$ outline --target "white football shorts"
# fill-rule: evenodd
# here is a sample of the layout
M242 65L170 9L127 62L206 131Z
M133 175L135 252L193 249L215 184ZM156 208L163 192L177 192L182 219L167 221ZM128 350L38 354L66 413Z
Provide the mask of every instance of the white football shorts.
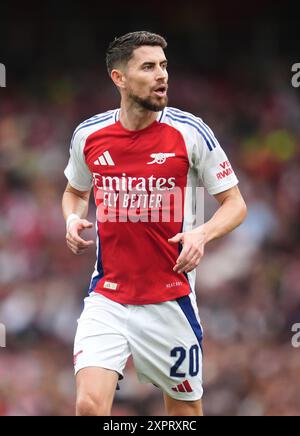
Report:
M194 401L200 399L203 393L202 382L202 330L195 298L193 293L175 300L155 304L141 305L126 305L115 302L98 293L93 292L84 299L84 309L79 319L74 346L74 357L75 375L81 368L92 367L100 367L116 371L119 375L119 379L123 379L123 371L129 356L132 356L138 379L142 383L152 383L171 397L179 400Z

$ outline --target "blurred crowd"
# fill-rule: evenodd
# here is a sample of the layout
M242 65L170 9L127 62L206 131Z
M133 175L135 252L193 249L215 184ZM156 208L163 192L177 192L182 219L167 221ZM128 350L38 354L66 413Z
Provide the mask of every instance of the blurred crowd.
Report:
M204 410L206 415L300 415L300 349L291 347L292 325L300 321L300 104L300 92L277 73L266 87L250 85L245 78L241 82L218 77L209 77L186 71L171 74L169 105L197 114L213 129L235 169L248 207L248 217L242 226L226 237L207 246L205 256L197 269L197 298L204 331ZM95 114L118 106L118 96L107 78L96 71L70 77L66 75L49 77L33 91L0 89L0 321L7 329L6 348L0 348L0 415L74 415L75 394L72 357L73 339L95 261L94 249L84 256L75 257L65 245L65 226L61 211L61 198L66 182L63 172L68 160L69 141L77 124ZM130 359L113 406L113 415L162 415L164 411L161 392L153 385L139 385ZM217 208L216 201L207 195L205 199L205 213L207 220ZM89 219L94 221L95 210L91 202Z

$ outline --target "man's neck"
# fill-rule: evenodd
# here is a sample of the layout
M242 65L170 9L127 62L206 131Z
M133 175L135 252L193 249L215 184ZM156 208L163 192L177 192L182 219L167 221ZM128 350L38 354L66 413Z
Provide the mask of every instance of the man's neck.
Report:
M157 112L150 111L145 109L127 105L121 103L120 121L122 125L125 129L134 131L135 130L139 130L143 129L147 127L154 122L157 118Z

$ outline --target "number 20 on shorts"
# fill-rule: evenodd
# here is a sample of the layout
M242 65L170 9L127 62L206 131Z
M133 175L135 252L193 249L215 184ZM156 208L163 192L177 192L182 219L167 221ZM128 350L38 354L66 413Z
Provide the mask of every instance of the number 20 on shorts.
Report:
M171 357L178 358L174 365L170 368L170 377L186 377L186 373L182 372L179 372L180 368L179 368L187 357L187 353L185 348L181 347L174 347L170 353ZM188 353L189 363L189 375L193 377L199 373L199 347L196 343L195 345L191 346Z

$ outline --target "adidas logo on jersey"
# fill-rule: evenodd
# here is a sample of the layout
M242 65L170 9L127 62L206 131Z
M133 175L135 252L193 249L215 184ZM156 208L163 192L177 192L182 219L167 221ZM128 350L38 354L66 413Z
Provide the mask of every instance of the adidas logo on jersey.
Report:
M101 155L94 161L94 165L111 166L115 166L115 164L109 152L107 151L106 151Z
M172 388L173 391L178 392L193 392L193 390L188 381L189 380L184 380L182 384L178 384L177 386L173 387Z

